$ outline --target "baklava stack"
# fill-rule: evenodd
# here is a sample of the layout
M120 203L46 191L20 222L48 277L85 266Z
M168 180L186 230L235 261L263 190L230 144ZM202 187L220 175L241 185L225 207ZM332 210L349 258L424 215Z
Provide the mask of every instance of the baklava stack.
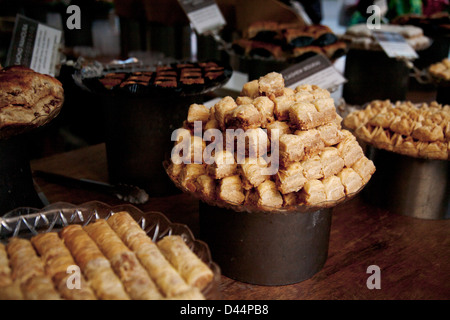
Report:
M331 206L357 192L368 182L375 170L373 163L364 154L356 139L349 131L341 129L341 118L336 112L334 102L328 91L314 85L303 85L293 89L284 87L284 80L281 74L273 72L245 84L239 97L235 99L228 96L223 98L209 109L205 105L194 104L190 106L185 124L177 138L173 150L178 150L184 140L188 145L181 157L186 161L177 161L178 151L173 152L171 163L167 167L168 174L177 185L187 192L193 193L208 203L219 205L232 205L236 209L256 208L264 210L295 209L301 206ZM217 135L211 140L210 128L222 133L223 141L217 141ZM245 135L245 148L239 152L239 135ZM222 150L215 149L209 155L212 143L224 145ZM203 140L194 129L199 127L202 131ZM230 140L230 132L241 132Z
M389 100L383 101L376 100L369 103L364 109L355 111L349 114L344 120L344 126L351 130L353 130L358 138L379 148L405 155L421 158L447 160L450 153L450 106L446 105L444 106L434 102L428 104L424 103L419 106L414 105L410 102L397 102L393 104Z

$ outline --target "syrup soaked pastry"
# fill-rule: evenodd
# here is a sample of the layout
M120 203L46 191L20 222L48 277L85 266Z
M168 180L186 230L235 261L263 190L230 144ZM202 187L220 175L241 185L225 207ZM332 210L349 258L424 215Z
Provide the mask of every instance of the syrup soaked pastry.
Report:
M29 300L60 300L61 296L57 291L54 286L51 278L46 274L43 263L37 254L29 240L14 237L10 239L7 245L7 253L10 258L10 262L12 273L12 280L19 283L24 299Z
M75 289L68 286L69 281L72 274L68 271L71 267L76 265L76 264L70 252L66 247L56 232L51 232L47 233L43 233L35 236L30 240L36 249L44 263L46 274L52 278L55 286L61 294L62 298L69 300L97 300L96 296L83 277L80 277L79 287Z
M354 195L368 182L375 171L374 165L365 155L355 136L348 130L342 127L342 119L337 112L329 91L315 85L303 84L293 88L285 88L283 76L273 71L264 76L244 84L239 96L235 99L229 96L222 98L210 109L208 118L205 109L202 115L203 122L209 119L203 130L203 134L213 118L217 122L210 125L223 132L223 151L216 151L217 155L204 160L203 166L199 163L195 173L189 174L192 178L188 184L184 172L192 169L169 164L166 171L179 188L200 198L208 204L229 207L241 211L286 211L295 210L299 207L329 207ZM386 102L377 102L370 110L371 114L375 115L386 109ZM397 114L393 116L381 117L377 120L385 126L395 123ZM436 115L432 118L438 121L444 136L448 132L444 117ZM349 123L358 124L370 119L358 113ZM428 130L425 124L417 132L422 136L435 134L436 129ZM244 157L236 147L243 136L246 140ZM225 139L229 130L242 130L239 135L234 135L231 141ZM386 134L370 129L369 134ZM208 141L205 146L205 150L213 143ZM433 116L435 109L426 111ZM429 149L419 148L422 153ZM432 149L437 149L439 145L434 145ZM215 145L222 142L214 140Z
M98 298L102 300L129 300L130 298L120 280L112 268L111 264L98 247L94 241L83 229L80 225L71 225L64 228L60 233L61 237L73 256L77 264L86 278Z
M84 227L89 236L93 239L107 259L111 262L111 266L122 282L126 291L133 300L150 300L161 299L162 296L155 284L138 260L135 253L128 248L111 228L105 220L101 219Z

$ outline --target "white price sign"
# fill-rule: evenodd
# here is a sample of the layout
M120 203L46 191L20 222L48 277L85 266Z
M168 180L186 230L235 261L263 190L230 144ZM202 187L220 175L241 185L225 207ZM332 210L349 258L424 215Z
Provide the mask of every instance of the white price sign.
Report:
M327 58L321 55L316 55L286 69L281 72L285 81L285 85L288 87L294 88L300 85L305 84L317 85L322 88L329 90L347 81L337 69L332 64Z
M54 76L56 71L56 65L58 64L59 50L62 38L62 31L48 26L34 20L28 18L21 15L17 15L12 41L9 50L6 62L6 66L17 65L27 66L37 72Z
M394 58L401 58L414 59L418 58L416 51L410 46L403 36L397 33L377 31L374 31L373 34L382 48L389 57Z
M197 33L202 34L219 29L224 26L226 22L219 8L214 0L178 0L184 11L197 32Z

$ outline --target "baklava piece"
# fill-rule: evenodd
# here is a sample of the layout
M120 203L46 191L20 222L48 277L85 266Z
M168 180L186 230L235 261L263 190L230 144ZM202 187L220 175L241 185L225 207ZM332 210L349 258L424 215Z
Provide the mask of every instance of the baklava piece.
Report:
M280 137L279 142L279 154L281 162L286 165L293 162L301 161L305 155L304 148L301 137L297 135L293 134L285 134Z
M240 94L242 96L246 96L254 99L258 97L259 95L259 81L257 80L253 80L244 84Z
M274 181L270 180L266 180L266 181L262 183L256 188L254 194L253 192L253 197L252 202L257 206L264 209L265 208L269 209L279 208L283 206L283 199L281 194L278 190Z
M69 225L60 232L60 236L64 241L64 243L70 251L74 259L89 283L98 298L102 300L129 300L130 298L126 292L124 287L119 278L113 270L109 261L100 250L94 241L83 229L81 225Z
M323 177L322 164L321 159L319 155L315 155L313 156L308 158L300 162L301 165L303 169L303 173L306 179L309 180L316 179L320 179Z
M209 119L210 111L206 106L199 104L192 104L189 108L188 112L187 121L187 122L193 126L195 121L199 121L203 123L204 125Z
M282 194L286 194L299 191L304 185L307 181L303 174L303 167L297 162L290 165L286 168L280 168L277 173L275 177L275 181L278 189Z
M360 190L364 183L361 177L356 171L351 168L345 168L341 171L337 175L341 181L347 195L350 195Z
M263 121L261 113L258 110L253 104L246 104L244 105L240 105L235 108L226 115L225 120L225 124L227 128L236 129L241 129L245 130L250 129L255 129L260 127Z
M263 119L262 122L261 127L265 128L268 124L273 122L275 121L274 114L274 102L267 97L263 96L253 99L252 102L251 102L261 114Z
M276 97L272 98L272 99L274 103L274 114L277 120L280 121L288 121L290 116L289 111L291 107L295 102L294 98L296 97L292 95L283 95Z
M125 289L131 298L135 300L158 300L163 298L156 285L145 269L139 262L136 254L127 247L104 219L98 219L98 220L85 226L84 229L95 242L104 255L109 260L114 271L122 282Z
M307 102L299 102L292 105L289 110L289 115L291 123L299 130L308 130L316 127L323 124L322 116L317 110L314 104Z
M327 178L340 172L344 167L344 161L341 157L339 152L337 148L333 147L327 147L321 152L320 157L322 168L323 178Z
M239 171L243 184L244 189L248 190L252 188L257 187L266 180L270 178L269 176L264 173L267 167L267 164L264 158L246 158L243 164L239 164Z
M299 193L299 201L306 205L318 205L326 201L327 197L325 187L323 183L319 180L308 180L305 184L303 188Z
M264 96L269 96L274 95L275 97L283 95L285 86L283 76L279 73L275 72L271 72L264 76L259 78L258 82L259 86L259 95Z
M299 147L300 146L304 146L304 152L306 157L316 154L322 150L324 149L325 145L320 136L320 135L319 131L315 129L310 129L312 130L308 130L304 131L302 130L298 130L294 133L301 138Z
M198 176L194 183L196 191L202 195L204 197L211 200L215 198L215 191L216 183L214 179L210 176L205 174L203 175Z
M179 176L179 181L180 185L187 189L193 191L194 193L196 188L195 183L196 179L201 175L205 174L206 172L205 166L202 164L186 164L183 168Z
M201 290L207 286L213 279L214 275L210 268L193 252L190 249L184 241L182 237L178 235L170 235L163 238L156 243L158 247L166 258L182 276L188 284Z
M220 180L218 188L218 198L222 200L236 204L242 204L245 198L245 196L243 192L243 188L241 179L238 174L233 176L226 177Z
M236 108L238 106L237 105L233 98L229 96L226 96L214 105L214 113L215 117L218 122L221 129L224 130L225 128L225 118L228 112Z
M362 179L364 184L366 184L374 173L376 169L372 161L373 160L371 160L364 156L353 164L352 169L359 174Z
M207 173L216 179L221 179L236 174L237 165L233 154L226 150L221 150L214 154L214 161L210 164L208 164L206 169Z
M327 201L337 201L344 197L345 197L345 189L341 181L337 176L333 175L323 179L322 182L325 190L326 196Z
M346 130L342 130L343 135L344 133L344 138L336 147L340 155L343 159L346 167L350 167L359 159L364 156L363 150L359 144L354 136Z

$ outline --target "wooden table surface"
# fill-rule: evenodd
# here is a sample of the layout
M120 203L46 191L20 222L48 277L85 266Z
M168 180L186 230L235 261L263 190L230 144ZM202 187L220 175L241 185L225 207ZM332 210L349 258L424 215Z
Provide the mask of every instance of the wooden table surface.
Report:
M353 299L400 300L433 299L446 300L450 298L450 220L425 220L393 214L368 205L359 196L333 209L328 258L323 268L311 278L300 283L282 286L264 286L252 285L236 281L222 275L220 289L223 300L246 300L255 299L266 300ZM87 178L102 181L108 181L106 153L104 144L93 146L32 161L31 165L33 170L44 170L77 178ZM145 211L159 211L165 214L171 221L188 225L197 238L199 233L198 208L198 201L185 194L159 198L151 198L148 203L136 206ZM95 200L114 205L124 203L114 197L96 192L65 187L36 178L36 182L51 203L62 201L77 204ZM369 289L366 283L371 274L366 271L371 264L380 267L381 289Z

